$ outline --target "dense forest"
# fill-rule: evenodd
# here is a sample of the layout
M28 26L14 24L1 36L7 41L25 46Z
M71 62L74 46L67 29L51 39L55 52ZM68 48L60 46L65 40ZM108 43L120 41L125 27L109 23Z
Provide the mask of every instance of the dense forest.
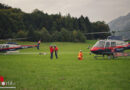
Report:
M28 38L28 40L33 41L41 40L45 42L56 41L62 41L85 42L86 39L90 39L105 38L109 35L108 34L92 35L86 35L86 33L97 32L107 32L109 31L109 27L108 26L104 21L90 22L88 17L85 17L81 15L79 18L73 17L69 14L65 16L61 15L61 13L56 14L52 14L50 15L41 11L37 9L36 9L31 13L26 13L21 10L22 9L17 8L13 8L7 5L0 3L0 39L15 38Z

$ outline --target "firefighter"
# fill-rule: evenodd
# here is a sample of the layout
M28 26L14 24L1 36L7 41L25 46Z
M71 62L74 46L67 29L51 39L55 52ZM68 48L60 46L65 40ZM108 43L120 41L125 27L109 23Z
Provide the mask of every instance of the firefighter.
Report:
M53 55L54 49L51 45L50 47L50 54L51 54L50 58L53 59Z
M80 52L78 54L78 60L83 60L83 54L81 49Z
M55 45L54 47L56 59L58 58L58 47Z

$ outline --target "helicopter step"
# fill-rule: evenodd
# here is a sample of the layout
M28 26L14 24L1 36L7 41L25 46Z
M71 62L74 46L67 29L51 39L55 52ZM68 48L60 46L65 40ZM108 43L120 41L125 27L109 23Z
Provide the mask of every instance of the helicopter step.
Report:
M102 55L97 55L93 57L97 60L98 60L98 57L103 57L104 60L104 56Z
M110 55L97 55L93 57L97 60L101 59L102 58L103 60L106 59L112 59L117 58L112 54L108 54ZM100 57L101 57L101 58L100 58Z

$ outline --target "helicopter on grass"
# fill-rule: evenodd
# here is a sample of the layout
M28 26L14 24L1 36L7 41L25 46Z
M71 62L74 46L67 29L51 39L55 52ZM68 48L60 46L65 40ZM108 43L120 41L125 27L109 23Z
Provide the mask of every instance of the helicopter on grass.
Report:
M127 42L120 40L111 39L108 39L104 40L100 40L96 42L96 43L90 50L92 53L100 55L112 55L114 51L115 52L123 52L125 50L130 49L130 43L128 42Z
M114 58L114 53L117 52L124 52L126 50L130 49L130 42L125 42L126 38L125 40L121 38L123 37L119 36L115 36L115 34L114 36L115 32L112 33L114 33L113 36L108 36L108 38L103 40L98 40L94 46L93 44L93 46L90 50L91 52L97 55L102 55L104 58L105 55L109 56L113 56ZM91 34L98 34L109 33L111 32L101 32L97 33L98 32L94 33L88 33ZM119 30L118 32L120 32Z
M14 51L19 50L19 49L30 48L37 47L37 45L19 45L15 42L9 42L5 44L0 44L0 52ZM2 41L6 40L10 41L14 40L18 40L27 39L25 38L19 38L15 39L5 39L0 41Z

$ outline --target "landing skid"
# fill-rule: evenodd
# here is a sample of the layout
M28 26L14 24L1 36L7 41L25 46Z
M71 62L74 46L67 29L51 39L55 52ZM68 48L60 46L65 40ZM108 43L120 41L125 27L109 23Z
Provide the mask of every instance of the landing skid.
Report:
M19 54L19 51L8 51L0 53L2 55L6 55L15 54Z
M7 51L5 54L5 55L12 54L19 54L19 51Z
M108 59L114 59L120 57L126 57L130 56L130 51L129 53L123 52L115 52L115 53L107 55L97 55L93 57L97 60L98 60L102 58L103 59L103 60L107 58ZM100 56L101 58L99 58Z
M105 59L112 59L117 58L113 55L97 55L93 57L97 60L101 60L101 58L104 60ZM102 57L100 58L98 57Z
M7 51L9 52L1 53L0 54L1 55L34 55L32 54L39 55L47 55L49 53L45 52L39 52L41 53L35 52L27 52L21 53L18 51Z

